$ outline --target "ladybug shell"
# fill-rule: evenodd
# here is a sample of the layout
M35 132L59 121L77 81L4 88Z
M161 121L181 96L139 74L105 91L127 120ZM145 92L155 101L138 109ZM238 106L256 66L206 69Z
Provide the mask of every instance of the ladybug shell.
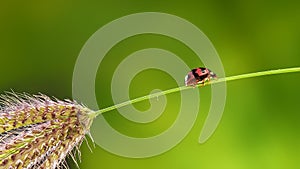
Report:
M202 84L204 84L205 81L208 81L213 78L216 78L216 74L214 73L210 70L206 68L200 67L198 68L193 69L189 72L188 73L185 78L185 85L188 86L194 86L201 83Z

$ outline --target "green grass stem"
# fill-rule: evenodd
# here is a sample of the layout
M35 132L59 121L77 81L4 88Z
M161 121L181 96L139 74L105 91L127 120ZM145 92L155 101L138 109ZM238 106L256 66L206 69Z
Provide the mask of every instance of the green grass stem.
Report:
M99 110L94 112L93 115L94 117L105 112L107 112L116 109L132 104L143 101L149 99L173 93L180 91L187 90L187 89L191 89L194 87L188 86L183 86L179 87L170 89L160 92L140 97L130 100L105 108ZM252 73L243 74L239 75L222 78L215 80L211 81L205 84L216 84L218 83L231 81L243 79L248 78L263 76L268 75L272 75L279 74L296 72L300 72L300 67L297 67L293 68L289 68L273 70L264 71ZM200 84L195 87L201 87L204 86Z

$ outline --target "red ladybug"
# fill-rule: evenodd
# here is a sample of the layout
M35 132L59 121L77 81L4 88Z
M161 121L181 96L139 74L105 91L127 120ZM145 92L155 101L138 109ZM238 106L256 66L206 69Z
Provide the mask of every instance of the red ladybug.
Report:
M192 69L185 77L185 85L188 86L196 86L198 84L203 84L207 81L210 81L212 79L216 79L217 77L217 75L209 69L203 67L199 67L199 68Z

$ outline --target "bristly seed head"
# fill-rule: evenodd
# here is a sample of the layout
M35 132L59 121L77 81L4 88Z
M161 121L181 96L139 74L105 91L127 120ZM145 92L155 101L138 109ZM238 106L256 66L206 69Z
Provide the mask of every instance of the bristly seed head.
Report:
M51 99L43 94L32 96L25 94L21 94L10 93L0 96L0 168L16 169L49 168L54 169L64 165L65 157L70 153L73 159L72 152L73 148L77 149L81 144L85 135L89 133L89 129L93 120L89 114L93 112L93 111L73 101L67 100L62 101L57 99Z

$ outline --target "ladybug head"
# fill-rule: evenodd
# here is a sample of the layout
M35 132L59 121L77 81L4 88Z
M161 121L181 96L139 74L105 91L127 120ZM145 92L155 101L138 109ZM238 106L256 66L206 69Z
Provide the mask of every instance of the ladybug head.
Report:
M216 79L217 77L217 75L215 73L208 69L210 76L212 79Z

